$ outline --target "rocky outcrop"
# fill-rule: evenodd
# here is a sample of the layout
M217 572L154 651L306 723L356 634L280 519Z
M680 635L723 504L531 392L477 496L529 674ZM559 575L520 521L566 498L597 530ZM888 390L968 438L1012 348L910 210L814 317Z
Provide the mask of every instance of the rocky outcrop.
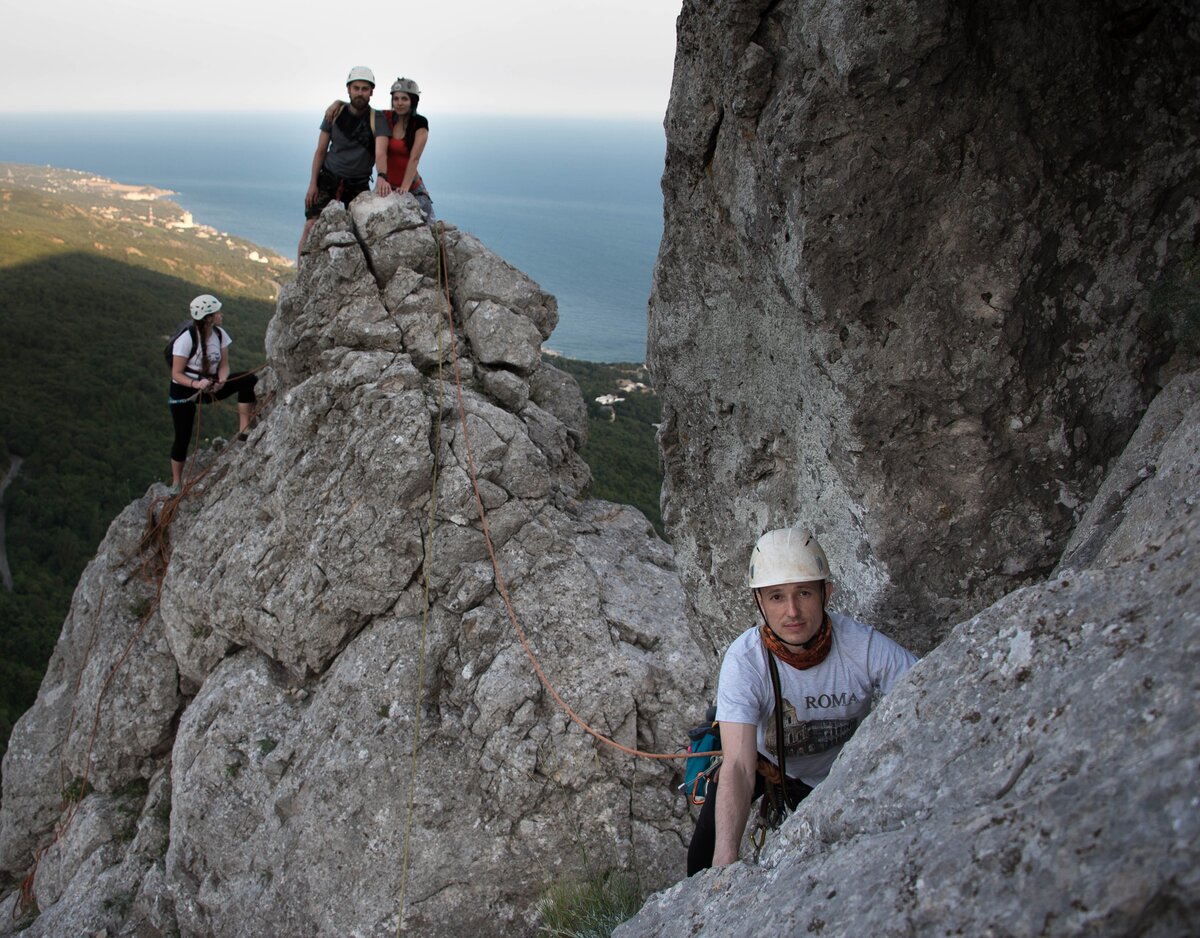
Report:
M171 751L173 721L182 704L178 670L158 617L143 622L153 606L154 591L137 562L138 546L145 527L145 500L126 509L112 524L98 552L82 576L34 707L16 723L4 761L3 799L0 803L0 869L12 875L25 870L62 812L81 798L85 777L96 790L113 794L132 781L149 779ZM97 709L96 702L103 697L106 705Z
M1174 380L1162 393L1079 528L1077 542L1051 580L1016 591L959 626L894 689L846 747L830 774L770 841L760 866L742 863L700 875L652 898L636 918L617 930L615 938L818 934L823 936L1006 935L1180 936L1200 931L1200 817L1194 808L1200 741L1197 707L1200 666L1200 607L1196 598L1200 545L1200 372Z
M664 517L692 595L717 647L736 633L749 611L740 587L750 546L759 531L802 519L815 525L832 557L842 605L919 649L930 649L954 622L1051 571L1077 522L1159 386L1196 359L1175 349L1184 324L1150 309L1151 290L1182 248L1196 243L1200 216L1200 25L1194 3L950 3L949 1L684 2L667 130L665 228L650 305L650 357L663 406Z
M0 932L142 936L530 933L539 891L586 865L634 867L650 887L678 876L688 824L669 768L599 750L539 686L508 618L477 509L482 504L511 602L547 672L588 721L629 746L672 749L725 640L748 620L741 577L756 532L801 518L817 526L836 566L840 603L920 650L936 646L863 725L823 784L769 843L762 862L712 871L656 895L620 935L1188 934L1200 930L1194 772L1200 758L1196 713L1200 383L1176 322L1150 308L1150 289L1197 232L1197 21L1190 5L844 2L690 1L684 6L668 135L666 226L651 305L651 354L664 407L665 513L687 574L636 511L583 499L585 414L575 383L538 354L558 317L553 299L466 234L426 228L409 199L365 197L322 215L268 333L276 396L248 442L218 452L170 524L171 559L159 593L138 573L138 543L153 492L119 518L83 579L35 708L16 726L4 766L0 863L9 887L25 874L35 904L19 919L15 889L0 901Z
M1151 302L1156 284L1197 241L1200 21L1185 3L1117 4L727 3L684 3L667 135L666 225L651 302L650 354L664 406L665 519L714 646L743 621L745 556L757 531L799 519L815 523L832 558L841 604L928 654L867 719L818 788L768 843L762 858L699 875L653 897L616 938L775 935L1185 935L1200 931L1200 826L1194 809L1200 650L1195 578L1200 566L1200 372L1195 372L1194 301L1174 320Z
M712 661L701 649L670 550L632 508L581 499L590 477L579 455L587 416L574 380L540 360L540 344L557 322L555 300L471 237L448 226L440 238L405 198L367 196L322 214L268 332L268 356L277 381L272 404L248 439L221 450L181 503L167 532L172 552L159 593L138 571L146 514L164 508L156 489L120 516L83 578L36 705L17 725L4 766L0 862L12 882L28 873L38 915L14 922L15 892L0 905L0 934L28 923L27 935L91 934L158 936L394 935L400 918L414 935L528 934L541 891L589 864L637 869L648 883L667 884L681 867L685 815L670 763L635 761L599 745L570 720L542 687L509 620L480 520L479 500L514 613L552 682L588 723L629 747L674 751ZM450 298L439 287L440 268L449 272Z

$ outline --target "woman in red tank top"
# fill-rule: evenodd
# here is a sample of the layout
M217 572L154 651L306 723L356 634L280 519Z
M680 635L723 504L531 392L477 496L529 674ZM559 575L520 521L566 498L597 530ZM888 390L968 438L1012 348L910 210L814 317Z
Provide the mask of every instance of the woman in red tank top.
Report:
M391 133L376 138L377 193L383 197L394 191L413 194L427 221L433 221L432 201L418 171L419 161L428 139L428 120L417 112L421 92L416 82L406 78L398 78L391 88L391 110L383 113Z

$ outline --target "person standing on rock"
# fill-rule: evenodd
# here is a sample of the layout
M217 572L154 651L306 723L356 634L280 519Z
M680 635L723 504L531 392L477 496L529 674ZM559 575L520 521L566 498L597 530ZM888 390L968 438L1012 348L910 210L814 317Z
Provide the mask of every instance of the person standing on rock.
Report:
M347 205L359 194L369 189L371 172L375 159L375 136L388 134L377 112L368 107L375 85L374 74L368 67L356 66L350 70L347 80L348 103L343 107L330 109L321 122L318 142L312 162L310 180L305 199L305 223L298 251L298 259L315 219L330 201L337 200Z
M400 76L391 87L391 109L383 112L388 134L376 138L376 192L383 197L394 191L413 194L427 223L433 220L432 200L418 171L418 164L429 135L429 121L417 111L421 91L415 81Z
M764 622L742 633L727 649L719 676L716 717L719 724L723 757L717 785L710 784L688 852L688 875L737 861L752 802L761 797L760 823L772 828L826 777L837 755L871 708L874 696L885 693L917 661L913 654L869 626L825 608L832 591L826 555L814 536L802 528L785 528L763 534L751 554L748 583Z
M181 331L172 345L172 365L169 402L174 428L174 440L171 450L172 488L178 492L197 411L197 402L208 404L236 394L240 429L239 436L243 438L250 426L256 403L255 386L258 380L256 374L244 372L230 374L227 348L233 341L222 327L222 305L216 297L205 293L193 299L190 305L191 326Z

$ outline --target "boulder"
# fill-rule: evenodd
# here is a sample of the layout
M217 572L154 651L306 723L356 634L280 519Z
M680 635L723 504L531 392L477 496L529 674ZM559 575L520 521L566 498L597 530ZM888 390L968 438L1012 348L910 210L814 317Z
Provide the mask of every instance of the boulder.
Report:
M558 321L557 302L554 297L546 293L531 279L485 247L477 238L449 227L445 233L445 242L451 248L448 264L453 280L452 291L456 308L462 309L472 302L488 301L512 311L518 311L533 323L543 339L549 338Z
M540 333L531 321L489 300L470 301L465 308L466 332L477 360L484 364L510 367L519 373L528 374L540 361Z

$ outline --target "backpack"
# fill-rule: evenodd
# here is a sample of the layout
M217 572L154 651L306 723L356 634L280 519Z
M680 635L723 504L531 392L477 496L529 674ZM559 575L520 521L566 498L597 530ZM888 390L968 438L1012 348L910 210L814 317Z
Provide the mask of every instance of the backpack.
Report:
M186 332L191 332L194 353L199 344L199 334L194 321L187 321L180 325L167 343L164 349L164 358L168 371L173 371L173 347L177 340ZM219 325L214 328L223 345L225 332Z
M685 778L680 788L684 791L690 804L698 806L704 804L710 779L714 776L721 762L721 755L695 755L688 758L685 763ZM688 751L694 753L710 753L720 750L721 745L719 724L715 720L716 708L713 704L705 713L705 722L694 727L688 731L689 740Z
M331 125L335 123L347 106L345 102L339 101L333 111L330 121ZM372 108L368 105L369 119L369 125L372 138L374 138L376 131L376 110ZM389 133L390 131L390 121L389 123Z

